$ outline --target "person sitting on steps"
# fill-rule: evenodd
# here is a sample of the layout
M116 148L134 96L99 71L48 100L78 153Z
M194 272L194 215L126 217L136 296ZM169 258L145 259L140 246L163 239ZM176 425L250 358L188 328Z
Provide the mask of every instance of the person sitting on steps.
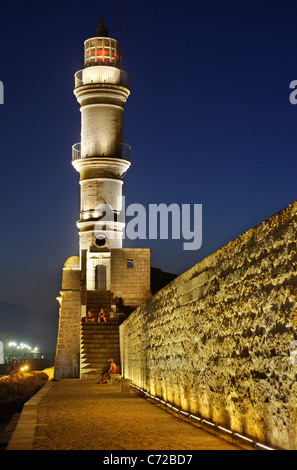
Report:
M102 319L106 324L106 316L105 312L103 308L101 308L98 314L98 322L99 324Z
M94 323L95 319L93 313L89 310L87 313L86 319L86 323Z
M110 375L115 373L116 371L116 366L112 358L108 357L110 358L107 358L107 366L103 369L102 374L100 381L97 382L97 384L108 384L107 377L110 377Z

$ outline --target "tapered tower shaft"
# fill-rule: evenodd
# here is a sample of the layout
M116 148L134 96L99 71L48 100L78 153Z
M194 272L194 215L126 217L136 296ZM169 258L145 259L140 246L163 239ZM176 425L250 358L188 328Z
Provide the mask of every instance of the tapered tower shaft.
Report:
M118 68L119 64L119 42L109 37L101 18L96 33L100 35L89 39L84 42L84 68L75 74L75 84L74 93L80 106L81 116L81 142L73 146L72 162L75 168L80 174L80 219L77 224L80 231L80 250L96 251L122 247L122 235L123 225L120 221L121 217L121 209L123 177L130 165L130 147L122 142L123 123L122 123L123 107L130 93L128 86L128 74Z

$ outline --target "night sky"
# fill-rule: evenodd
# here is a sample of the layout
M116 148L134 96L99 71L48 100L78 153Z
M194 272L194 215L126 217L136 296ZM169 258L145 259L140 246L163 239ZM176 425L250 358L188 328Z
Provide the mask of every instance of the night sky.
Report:
M201 250L183 251L183 240L127 240L123 246L152 248L152 266L177 274L183 272L228 242L297 199L297 107L290 103L290 82L297 79L297 2L288 0L225 1L219 0L149 1L123 0L123 69L129 73L131 94L125 107L123 141L132 147L132 165L125 178L124 189L127 204L203 204L203 240ZM110 37L120 40L120 1L35 0L19 1L2 0L0 12L0 79L4 85L4 104L0 106L1 210L0 332L9 332L15 338L43 351L55 351L59 306L56 298L61 287L62 266L67 258L78 254L79 176L71 164L71 146L80 140L80 111L73 92L75 72L83 68L83 41L94 35L99 17L104 17Z

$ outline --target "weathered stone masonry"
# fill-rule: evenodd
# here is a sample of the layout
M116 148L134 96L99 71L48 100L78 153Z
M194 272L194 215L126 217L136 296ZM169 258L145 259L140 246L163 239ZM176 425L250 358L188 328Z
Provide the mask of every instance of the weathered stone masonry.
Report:
M285 449L297 449L296 417L297 413L297 366L292 359L292 343L297 337L297 234L297 201L229 243L181 275L135 310L120 328L122 370L125 378L130 378L133 383L155 395L179 407L254 438L260 442Z

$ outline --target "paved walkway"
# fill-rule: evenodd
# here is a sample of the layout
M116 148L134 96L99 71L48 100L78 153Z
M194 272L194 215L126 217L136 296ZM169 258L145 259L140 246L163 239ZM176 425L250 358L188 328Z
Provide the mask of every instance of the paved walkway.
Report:
M18 423L6 450L111 450L115 451L138 450L241 450L237 446L230 442L181 419L160 406L150 402L133 389L127 394L120 393L119 385L98 385L95 380L66 379L58 381L50 381L30 400L25 404Z

